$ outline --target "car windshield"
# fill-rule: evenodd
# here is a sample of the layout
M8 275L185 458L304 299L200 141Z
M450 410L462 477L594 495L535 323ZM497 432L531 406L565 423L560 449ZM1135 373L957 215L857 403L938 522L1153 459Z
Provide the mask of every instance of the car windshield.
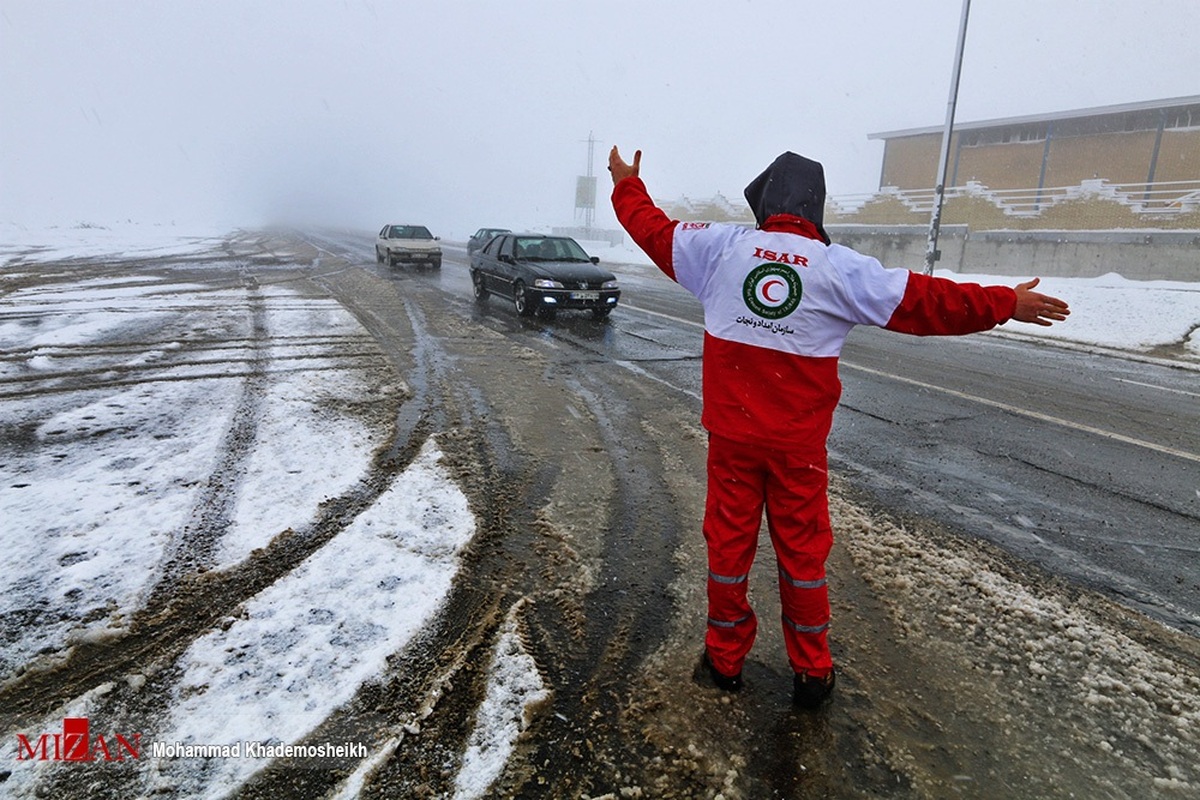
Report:
M434 239L432 234L425 226L391 226L389 231L388 238L421 239Z
M585 251L573 239L567 238L532 237L522 237L517 240L516 247L516 254L518 258L535 261L546 261L585 262L590 260Z

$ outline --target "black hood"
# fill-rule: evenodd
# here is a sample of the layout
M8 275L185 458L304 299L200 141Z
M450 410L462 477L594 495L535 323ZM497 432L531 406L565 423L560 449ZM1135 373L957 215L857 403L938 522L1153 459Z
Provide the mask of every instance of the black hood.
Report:
M776 158L772 164L746 187L744 194L760 228L769 217L778 214L788 214L806 219L814 224L825 243L829 244L830 240L823 227L823 213L826 192L823 168L820 163L791 152L785 152Z

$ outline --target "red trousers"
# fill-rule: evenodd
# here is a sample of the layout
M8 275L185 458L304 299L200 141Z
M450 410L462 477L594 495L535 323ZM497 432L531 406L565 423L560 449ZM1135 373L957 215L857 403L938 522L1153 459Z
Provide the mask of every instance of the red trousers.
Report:
M830 614L824 567L832 544L827 495L827 461L823 446L817 454L770 450L711 435L709 440L707 497L703 530L708 548L708 619L706 645L712 665L723 674L738 675L757 634L757 620L747 598L749 572L755 556L764 507L778 565L783 633L790 665L795 672L813 672L821 676L833 666L826 638Z

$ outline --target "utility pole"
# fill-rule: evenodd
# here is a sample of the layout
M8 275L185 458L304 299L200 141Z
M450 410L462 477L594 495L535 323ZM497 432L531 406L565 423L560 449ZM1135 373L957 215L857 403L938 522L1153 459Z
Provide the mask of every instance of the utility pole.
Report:
M935 188L934 203L928 236L924 274L931 275L934 269L934 263L941 257L937 245L948 167L950 144L953 128L970 4L970 0L963 0L962 11L946 116Z

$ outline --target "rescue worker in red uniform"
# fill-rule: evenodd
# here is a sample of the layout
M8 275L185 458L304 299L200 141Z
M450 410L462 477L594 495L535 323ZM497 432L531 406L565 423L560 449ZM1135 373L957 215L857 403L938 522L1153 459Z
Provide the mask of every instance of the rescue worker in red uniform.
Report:
M700 669L720 688L734 692L742 687L742 667L757 633L757 619L747 599L747 583L764 510L778 564L783 636L794 677L793 702L803 708L818 708L834 690L835 670L827 640L830 613L824 566L833 541L828 510L826 441L841 391L837 363L845 337L855 325L872 325L914 335L957 335L986 330L1011 319L1048 326L1070 314L1066 302L1034 291L1038 278L1011 287L968 284L882 266L877 260L831 242L823 227L825 183L821 164L790 152L782 154L744 190L758 226L673 221L654 204L639 176L641 152L628 165L614 146L608 160L614 183L612 201L618 219L634 241L666 275L696 295L705 310L702 423L709 433L708 484L703 529L708 551L708 623Z

